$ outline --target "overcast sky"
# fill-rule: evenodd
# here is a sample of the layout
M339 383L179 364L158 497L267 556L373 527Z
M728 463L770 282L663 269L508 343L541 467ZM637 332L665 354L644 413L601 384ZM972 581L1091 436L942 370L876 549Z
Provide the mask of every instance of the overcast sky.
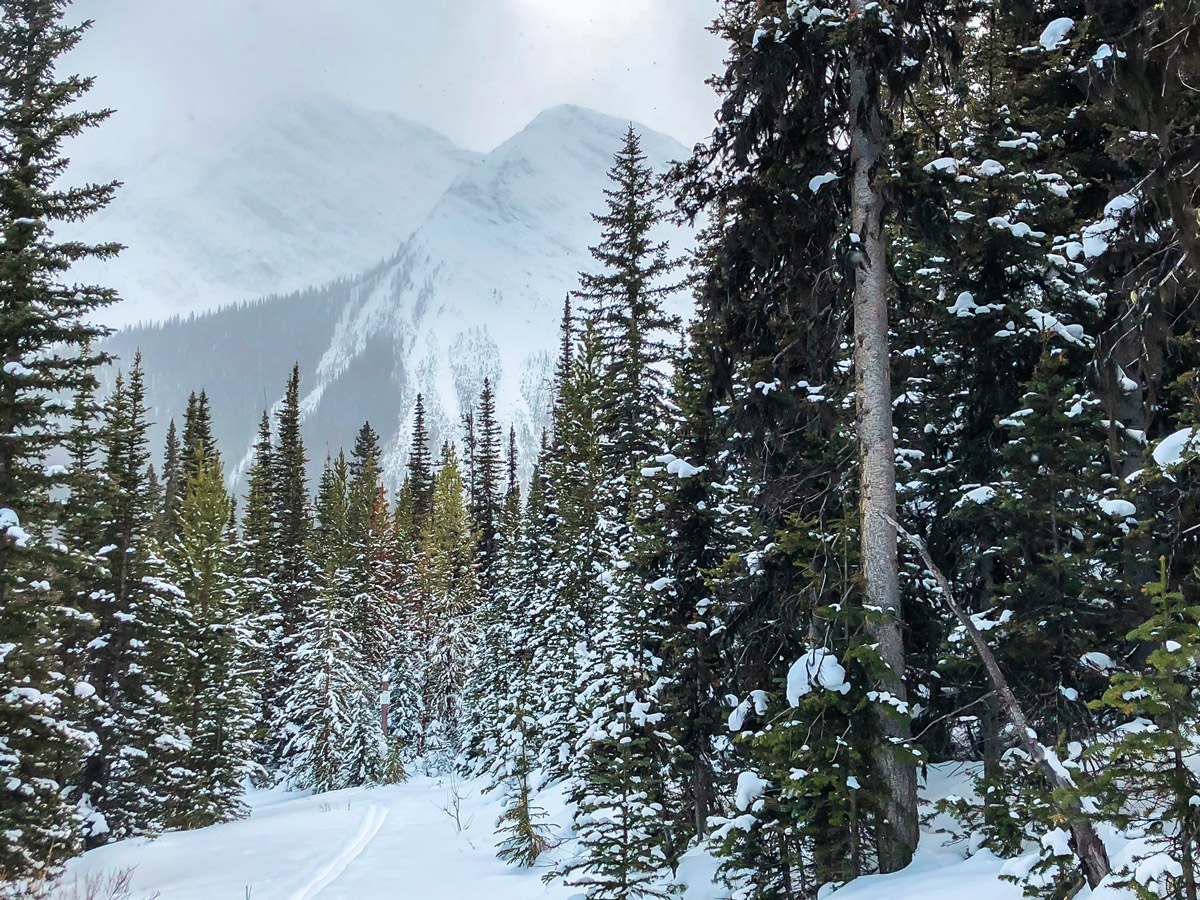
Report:
M92 100L118 108L120 118L106 126L112 140L152 140L161 124L184 112L203 122L212 116L243 111L262 99L295 90L320 92L370 108L391 111L431 126L471 149L489 150L548 106L569 101L641 122L691 145L710 131L715 100L704 81L721 63L722 47L705 29L717 11L717 0L102 0L77 0L74 11L97 22L73 58L74 69L100 78Z

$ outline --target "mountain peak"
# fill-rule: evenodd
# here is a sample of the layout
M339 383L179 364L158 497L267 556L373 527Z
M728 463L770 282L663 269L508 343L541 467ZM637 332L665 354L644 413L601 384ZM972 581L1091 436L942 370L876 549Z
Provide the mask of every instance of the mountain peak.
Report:
M293 360L300 361L307 437L313 461L349 443L363 420L370 420L382 439L386 478L393 486L402 476L415 397L423 393L433 441L457 438L462 413L474 405L484 378L490 378L501 419L515 426L525 470L536 456L541 431L547 424L562 297L578 285L578 273L594 265L588 248L597 242L598 226L591 216L603 207L608 171L630 122L579 106L565 105L547 109L492 152L466 162L407 240L397 239L386 261L361 268L358 276L307 292L241 309L216 312L200 321L132 331L118 337L116 351L127 355L140 345L160 423L177 412L188 391L203 385L212 399L220 443L234 461L250 446L263 406L277 396ZM686 152L676 140L645 129L642 147L656 172ZM394 179L410 182L421 178L413 166L424 157L406 153L395 161ZM665 229L682 251L690 235ZM366 184L366 198L380 203L379 185ZM286 329L287 342L266 337Z

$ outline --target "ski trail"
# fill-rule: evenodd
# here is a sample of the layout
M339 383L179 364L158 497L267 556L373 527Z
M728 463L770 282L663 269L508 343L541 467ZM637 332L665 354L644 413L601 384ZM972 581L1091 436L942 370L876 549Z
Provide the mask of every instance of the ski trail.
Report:
M326 887L341 875L345 870L365 849L378 832L388 814L388 808L372 802L357 833L351 842L333 859L318 871L308 883L287 900L313 900Z

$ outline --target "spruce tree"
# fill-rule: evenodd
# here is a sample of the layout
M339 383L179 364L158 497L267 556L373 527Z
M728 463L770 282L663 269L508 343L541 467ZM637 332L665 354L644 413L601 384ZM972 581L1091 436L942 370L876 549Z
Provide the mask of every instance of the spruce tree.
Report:
M181 618L178 587L164 580L164 566L153 545L153 520L146 490L148 451L144 385L139 354L127 381L119 374L105 410L105 477L99 501L102 517L104 571L93 583L88 610L97 623L96 635L89 644L86 659L87 682L95 693L88 725L97 737L97 745L85 763L80 784L88 810L88 843L93 845L161 828L166 808L181 801L187 787L174 774L189 737L169 706L170 673L185 662L179 646Z
M434 474L428 432L425 419L425 409L423 396L418 394L416 401L413 430L411 439L407 472L407 480L411 487L412 503L412 529L418 534L425 525L431 510L434 480Z
M212 432L211 411L206 391L202 389L198 395L193 392L189 397L185 415L184 427L180 447L180 457L181 473L185 488L187 479L197 474L200 459L210 458L216 449Z
M292 654L294 668L286 692L285 729L286 776L298 787L326 791L346 786L346 744L353 719L355 691L359 688L354 657L355 645L351 630L347 559L347 494L348 468L343 454L336 461L326 460L316 500L316 530L322 537L312 550L320 572L318 588L310 593L303 619L303 630L298 634Z
M678 320L664 311L663 302L682 286L673 276L681 262L670 257L667 243L655 240L654 230L666 217L661 206L662 190L646 160L638 133L630 126L609 172L610 187L605 189L606 212L592 216L601 227L601 241L590 252L600 271L581 273L577 296L585 302L589 320L594 325L604 365L604 405L601 410L605 465L613 474L624 473L658 448L652 439L663 416L665 387L659 365L667 358Z
M214 447L206 452L204 441L195 442L180 510L178 535L165 547L171 580L186 596L186 618L180 639L185 651L170 693L174 713L186 729L191 742L181 768L189 782L187 795L170 811L169 824L174 827L201 827L245 815L246 809L242 799L245 778L257 772L253 763L254 696L250 681L253 670L252 633L242 606L231 529L232 502L225 489L221 457Z
M1175 895L1194 900L1198 892L1197 853L1200 847L1200 778L1188 763L1200 742L1197 661L1200 656L1200 607L1188 603L1181 592L1170 590L1165 556L1160 562L1160 578L1143 589L1153 606L1154 614L1127 635L1127 639L1152 649L1138 670L1114 673L1110 687L1094 705L1112 708L1131 721L1094 748L1094 759L1103 765L1096 787L1108 800L1113 822L1122 829L1138 828L1146 837L1146 846L1133 862L1135 868L1150 857L1165 853L1168 872L1173 869ZM1159 896L1156 885L1126 870L1118 880L1144 900Z
M500 523L500 507L504 489L503 480L504 476L500 426L496 419L495 399L490 380L485 378L480 397L476 422L473 473L470 492L472 524L476 540L476 557L481 589L487 594L496 588L495 568L497 563Z
M161 544L175 533L177 516L182 497L183 476L181 459L182 451L175 420L171 419L169 424L164 448L162 477L163 495L156 526L156 535Z
M273 492L276 527L276 583L285 642L296 634L301 626L304 604L311 591L311 574L308 569L306 556L310 527L305 469L307 462L300 426L299 385L299 368L296 364L287 383L284 399L276 417L276 444L272 459L274 466Z
M255 737L258 746L257 757L264 765L273 762L270 751L272 740L270 733L280 706L286 677L282 644L282 619L275 593L276 532L273 502L274 454L269 414L264 410L260 424L252 463L247 476L247 492L238 555L245 595L245 609L252 636L253 668L257 690Z
M555 406L553 442L541 460L544 488L541 500L545 511L536 547L543 551L540 576L531 592L530 614L537 626L531 632L533 659L531 672L547 710L542 720L544 730L540 748L540 762L552 776L565 777L586 722L587 711L578 705L576 686L581 670L602 626L604 587L597 576L606 563L600 528L602 493L600 413L601 403L602 359L594 326L584 329L578 359L571 360Z
M64 0L22 0L0 10L0 217L5 225L0 256L0 357L0 524L0 647L4 647L0 684L0 800L0 879L18 880L51 868L79 847L79 822L64 791L91 739L67 718L73 684L55 679L63 629L76 614L68 585L54 584L56 572L69 570L71 549L62 550L53 535L56 515L50 492L70 485L67 471L45 465L45 455L61 444L58 426L69 398L104 359L89 345L107 330L93 323L93 314L115 301L113 290L67 281L67 271L75 261L112 258L120 246L56 240L53 232L62 224L82 220L106 206L117 185L95 184L72 188L61 182L68 165L63 143L106 120L109 110L90 111L78 105L94 80L59 72L60 59L79 43L91 22L66 25Z
M470 526L461 475L453 447L445 447L435 479L430 515L421 534L415 577L423 623L422 672L422 706L426 718L423 741L427 767L432 771L448 771L459 751L463 718L461 699L479 592L473 557Z

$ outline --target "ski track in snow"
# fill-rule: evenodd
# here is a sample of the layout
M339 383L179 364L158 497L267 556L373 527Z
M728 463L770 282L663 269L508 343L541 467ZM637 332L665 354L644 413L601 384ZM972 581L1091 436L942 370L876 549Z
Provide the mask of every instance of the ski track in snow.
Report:
M533 868L510 866L496 858L496 825L503 801L480 780L450 781L416 774L405 783L374 788L354 788L314 796L275 789L250 794L250 817L189 832L168 832L154 839L136 838L95 849L68 864L63 892L52 894L53 900L70 900L90 876L105 877L124 870L132 872L131 900L242 900L246 896L258 900L571 900L581 897L577 887L542 878L578 851L570 833L571 813L562 784L548 789L537 796L552 838L561 843ZM913 864L897 874L867 876L837 890L838 900L958 900L969 894L973 900L1022 900L1021 886L1000 880L1001 875L1032 865L1037 851L1006 861L982 849L966 860L960 845L946 846L944 834L926 832ZM700 847L683 857L677 875L684 888L679 900L728 900L731 892L715 877L718 861ZM923 789L926 797L971 796L967 762L931 766ZM1127 865L1145 846L1116 838L1115 833L1106 835L1115 865ZM1083 894L1079 900L1124 900L1112 891ZM944 828L950 821L943 813L936 825ZM453 805L462 815L448 814Z
M388 815L387 807L372 802L357 833L341 852L317 873L309 883L291 896L288 900L313 900L328 886L342 874L353 861L359 857L378 833Z

